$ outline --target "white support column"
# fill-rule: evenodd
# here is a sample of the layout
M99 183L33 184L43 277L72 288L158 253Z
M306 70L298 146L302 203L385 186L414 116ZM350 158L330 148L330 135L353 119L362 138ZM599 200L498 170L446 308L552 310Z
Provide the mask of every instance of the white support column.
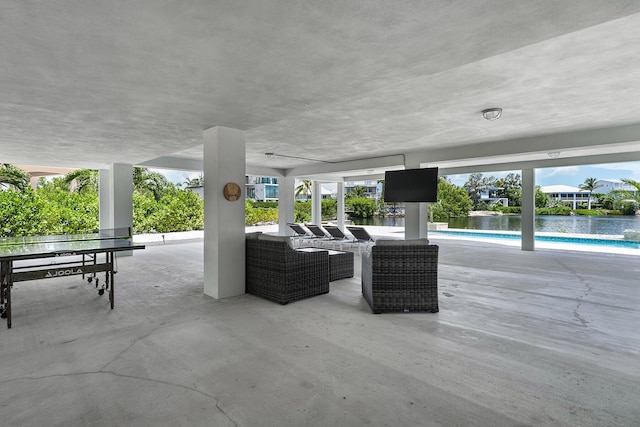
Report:
M245 293L245 213L244 199L245 165L246 161L244 132L234 129L222 127L213 127L204 131L204 171L205 185L204 189L205 211L204 252L204 293L217 299L235 296ZM231 201L225 199L223 189L227 183L237 183L243 191L239 200Z
M337 226L341 231L345 232L345 210L344 187L344 181L337 182Z
M521 249L525 251L533 251L535 246L534 242L535 232L535 169L522 169L522 188L521 219Z
M108 229L113 228L113 221L110 214L111 208L111 203L110 199L111 195L111 169L99 169L99 225L100 229Z
M112 164L108 170L100 170L99 175L99 227L102 229L133 227L133 169L131 164ZM129 256L133 254L132 250L118 253L118 256Z
M286 225L295 221L294 207L295 199L295 178L290 176L278 177L278 189L279 193L278 198L278 234L283 235L290 235L294 232Z
M405 205L405 239L427 238L427 212L426 203L415 203L407 202ZM415 161L409 156L405 156L405 169L413 169L420 168L421 166L419 161Z
M312 181L312 221L311 219L312 224L320 225L322 221L321 212L322 212L321 199L322 201L321 190L321 184L317 181Z

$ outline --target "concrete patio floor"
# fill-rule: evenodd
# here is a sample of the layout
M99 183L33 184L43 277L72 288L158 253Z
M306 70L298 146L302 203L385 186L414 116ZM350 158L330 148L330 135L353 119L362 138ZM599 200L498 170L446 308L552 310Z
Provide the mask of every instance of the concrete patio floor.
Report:
M0 325L0 425L5 426L109 426L113 425L142 426L472 426L552 425L557 426L637 426L640 415L640 268L638 256L543 249L525 253L516 248L474 241L431 239L440 246L439 282L440 312L373 315L362 298L360 288L360 258L356 255L356 277L331 283L331 293L283 306L249 295L216 301L202 294L202 240L151 245L131 257L119 258L114 311L108 308L107 298L78 277L18 283L14 288L13 329Z

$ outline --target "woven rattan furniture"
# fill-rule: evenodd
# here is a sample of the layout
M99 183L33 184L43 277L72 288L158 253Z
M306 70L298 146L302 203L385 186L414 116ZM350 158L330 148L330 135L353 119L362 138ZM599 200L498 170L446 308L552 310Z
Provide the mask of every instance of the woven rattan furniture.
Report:
M386 241L378 240L375 245L371 247L370 251L362 254L362 292L373 313L418 311L438 312L438 247L437 245L429 245L425 239L418 239L414 241Z
M330 281L341 280L339 279L349 278L354 276L354 256L353 252L347 252L331 250L327 250L319 248L307 247L309 248L303 248L297 249L298 251L307 252L327 251L329 255L329 271Z
M354 253L347 251L334 251L329 251L330 281L334 281L346 278L354 277Z
M246 237L246 292L283 304L293 301L329 292L329 256L327 251L303 252L294 249L289 238L285 236L274 236L262 234Z

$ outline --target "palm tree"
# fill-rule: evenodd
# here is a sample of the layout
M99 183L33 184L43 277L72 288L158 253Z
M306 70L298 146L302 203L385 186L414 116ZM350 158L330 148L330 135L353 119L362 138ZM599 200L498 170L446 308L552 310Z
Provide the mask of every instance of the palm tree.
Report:
M185 180L184 184L188 187L196 187L203 186L204 184L204 178L202 174L197 178L189 178Z
M354 197L359 198L364 198L366 194L366 188L363 186L355 186L353 189L353 193Z
M156 201L160 200L168 188L171 186L165 176L157 172L150 172L147 168L141 167L133 167L133 181L134 189L143 194L148 193L152 193Z
M78 169L69 173L64 177L63 181L68 187L74 180L76 184L73 190L78 193L82 193L92 191L98 192L99 175L97 170L85 169Z
M0 188L5 187L14 187L20 191L24 191L28 187L30 183L30 176L27 172L12 165L7 163L5 163L0 165Z
M630 186L635 188L635 190L614 190L612 191L618 200L629 200L634 202L636 209L640 206L640 181L636 181L631 179L621 179L622 182Z
M490 187L494 185L496 180L493 176L488 177L484 177L482 173L472 173L467 180L463 186L463 187L468 193L474 204L478 204L482 192L486 190Z
M307 201L312 192L312 181L310 180L302 180L301 184L296 187L295 195L296 197L302 194L306 195Z
M588 205L587 209L591 210L591 198L592 192L596 189L602 185L597 184L597 178L586 178L583 184L579 185L579 189L587 191L589 192L588 197Z

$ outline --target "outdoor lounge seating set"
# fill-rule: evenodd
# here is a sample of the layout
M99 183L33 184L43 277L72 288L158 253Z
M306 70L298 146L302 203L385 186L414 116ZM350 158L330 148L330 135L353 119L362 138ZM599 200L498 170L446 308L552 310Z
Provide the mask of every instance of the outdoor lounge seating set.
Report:
M299 250L292 247L291 240L288 236L275 236L258 232L246 234L246 292L283 304L293 301L329 292L329 282L335 280L348 277L353 277L353 252L330 251L318 248L303 248Z
M284 304L293 301L329 292L329 281L353 276L353 253L327 250L311 247L294 249L288 236L276 236L258 233L246 234L246 292ZM438 313L438 246L429 244L427 239L399 240L384 240L380 239L363 251L361 279L362 293L373 313L426 311Z
M427 239L416 239L412 240L377 240L375 245L371 246L370 251L362 252L362 269L361 276L362 292L365 299L374 313L419 311L434 312L439 312L438 299L438 246L429 244Z

